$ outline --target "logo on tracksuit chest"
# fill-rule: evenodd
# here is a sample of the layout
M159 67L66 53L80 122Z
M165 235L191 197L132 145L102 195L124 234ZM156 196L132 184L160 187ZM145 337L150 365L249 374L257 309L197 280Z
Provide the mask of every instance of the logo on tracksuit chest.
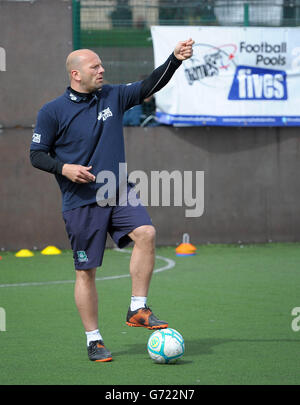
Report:
M113 116L112 112L108 106L107 108L98 113L97 121L98 120L99 122L102 118L103 121L106 121L106 119L112 116Z

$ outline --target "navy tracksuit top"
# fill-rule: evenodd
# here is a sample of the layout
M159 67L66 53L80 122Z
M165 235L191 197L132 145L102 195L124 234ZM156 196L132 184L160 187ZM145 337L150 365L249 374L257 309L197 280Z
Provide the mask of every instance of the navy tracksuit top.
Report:
M92 166L91 172L96 176L99 172L104 170L113 172L116 177L116 185L118 185L119 163L125 163L125 151L123 133L123 113L133 106L140 103L140 94L141 82L135 82L128 85L103 85L102 89L94 92L91 98L72 93L71 87L67 89L63 95L44 105L39 111L30 149L46 151L54 158L62 162L72 164L79 164L85 166ZM85 184L80 184L72 182L63 175L55 174L62 193L62 210L66 211L74 208L96 202L96 191L103 183L94 182Z

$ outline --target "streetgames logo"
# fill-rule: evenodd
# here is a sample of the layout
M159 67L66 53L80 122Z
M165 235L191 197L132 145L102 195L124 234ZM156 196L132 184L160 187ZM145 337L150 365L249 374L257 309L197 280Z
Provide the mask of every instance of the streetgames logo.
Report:
M237 49L236 44L225 44L218 47L207 44L195 44L193 47L193 57L183 62L185 74L188 84L192 85L195 83L199 83L208 87L226 87L229 85L236 68L234 60Z
M109 107L103 110L104 111L99 112L97 120L100 121L102 119L104 121L109 117L113 116L113 115Z
M0 47L0 71L6 71L6 53L4 48Z

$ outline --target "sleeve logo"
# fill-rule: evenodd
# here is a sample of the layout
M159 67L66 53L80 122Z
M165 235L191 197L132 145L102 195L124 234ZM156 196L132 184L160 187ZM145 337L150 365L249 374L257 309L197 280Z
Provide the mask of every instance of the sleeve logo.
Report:
M39 143L40 143L41 139L41 134L35 133L34 133L32 137L32 142Z

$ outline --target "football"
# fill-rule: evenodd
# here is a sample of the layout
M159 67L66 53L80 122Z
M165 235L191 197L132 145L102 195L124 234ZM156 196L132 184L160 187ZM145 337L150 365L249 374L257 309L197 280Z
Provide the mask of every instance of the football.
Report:
M148 340L147 348L150 358L155 361L153 362L166 364L175 363L179 358L183 356L185 348L184 344L184 340L182 336L179 332L174 329L169 328L157 330L152 333Z

